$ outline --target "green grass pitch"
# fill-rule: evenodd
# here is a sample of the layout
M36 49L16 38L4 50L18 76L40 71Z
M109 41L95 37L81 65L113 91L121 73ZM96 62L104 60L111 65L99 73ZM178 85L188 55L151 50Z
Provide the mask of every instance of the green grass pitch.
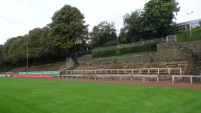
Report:
M0 113L201 113L201 90L186 89L178 88L170 88L162 87L130 85L98 83L80 82L75 82L51 80L33 79L7 78L0 78Z

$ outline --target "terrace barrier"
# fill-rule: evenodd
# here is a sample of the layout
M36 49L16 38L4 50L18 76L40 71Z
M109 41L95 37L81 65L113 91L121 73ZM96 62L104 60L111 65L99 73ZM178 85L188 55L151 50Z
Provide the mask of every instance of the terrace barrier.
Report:
M145 74L149 75L154 74L160 75L161 74L174 74L181 75L182 73L181 68L141 68L137 69L103 69L87 70L66 70L65 73L66 75L71 74L128 74L135 75L133 74L141 75Z
M64 78L77 78L75 79L82 78L92 78L96 80L99 78L102 78L104 80L109 77L110 78L113 80L113 78L120 78L120 80L123 80L123 78L127 78L126 77L133 81L134 78L142 78L143 80L143 82L145 82L145 78L156 78L157 84L159 80L159 75L166 74L164 75L169 75L174 74L181 75L181 68L140 68L138 69L104 69L86 70L67 70L65 71L65 75L58 76L59 79L59 77Z
M200 78L200 82L201 80L201 76L197 75L198 76L194 75L173 75L172 78L172 84L176 83L175 82L175 78L190 78L190 84L193 84L193 78Z

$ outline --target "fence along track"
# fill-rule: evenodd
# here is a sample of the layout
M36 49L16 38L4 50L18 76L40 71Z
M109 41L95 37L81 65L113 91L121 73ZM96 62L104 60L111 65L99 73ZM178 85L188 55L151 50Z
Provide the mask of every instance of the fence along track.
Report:
M111 80L119 78L121 81L125 79L131 80L132 81L136 78L141 78L145 83L146 78L152 79L154 77L158 84L159 80L159 75L167 74L170 75L174 73L174 74L181 75L181 68L140 68L138 69L104 69L86 70L66 70L64 75L61 75L57 77L60 78L74 78L79 79L77 78L91 79L95 79L95 80L99 79L108 80L106 79L111 79Z
M173 75L172 78L172 84L175 84L175 78L189 78L190 82L190 84L193 84L193 78L199 78L200 80L198 81L201 81L201 75Z

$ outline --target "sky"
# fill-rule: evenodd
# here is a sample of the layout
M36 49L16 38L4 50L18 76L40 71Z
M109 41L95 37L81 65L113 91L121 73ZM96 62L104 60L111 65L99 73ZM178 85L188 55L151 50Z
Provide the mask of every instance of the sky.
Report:
M50 23L51 23L51 19L54 13L59 10L65 5L70 5L74 7L78 8L85 17L86 24L89 24L89 32L95 26L99 24L99 23L103 21L114 22L118 33L123 26L123 16L127 13L131 13L129 12L134 11L137 9L143 9L146 2L150 0L0 0L0 45L4 44L8 39L13 37L22 36L26 34L31 30L38 27L43 27ZM181 7L180 11L176 17L177 18L176 22L178 23L188 21L190 20L201 19L201 10L200 3L201 5L201 0L177 0L179 3L179 7ZM192 12L191 16L186 14Z

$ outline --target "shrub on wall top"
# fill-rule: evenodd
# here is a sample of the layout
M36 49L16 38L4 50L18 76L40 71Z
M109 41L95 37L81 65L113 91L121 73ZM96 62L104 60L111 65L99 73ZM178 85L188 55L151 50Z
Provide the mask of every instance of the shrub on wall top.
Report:
M138 46L134 46L122 48L120 48L112 50L98 51L93 53L92 56L94 58L106 57L113 56L119 56L125 54L133 53L146 52L156 51L157 49L157 43L149 43L151 44L146 44Z

